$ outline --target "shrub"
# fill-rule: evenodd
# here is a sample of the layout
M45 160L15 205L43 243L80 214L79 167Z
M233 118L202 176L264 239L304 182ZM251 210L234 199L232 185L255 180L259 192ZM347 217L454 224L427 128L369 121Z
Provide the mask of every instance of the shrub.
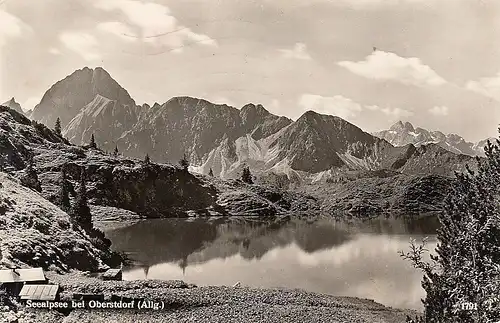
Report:
M464 174L456 174L456 179L451 192L446 199L444 210L439 216L441 226L437 233L438 244L435 254L431 254L431 262L423 262L423 255L426 251L425 243L419 246L412 242L410 253L401 253L404 258L410 260L416 268L421 269L424 275L422 285L427 295L423 301L424 309L423 318L408 319L408 322L442 323L451 322L494 322L500 319L500 303L496 298L500 289L500 212L499 208L500 156L499 140L494 144L488 143L485 149L486 160L477 159L478 169L475 173L469 167Z

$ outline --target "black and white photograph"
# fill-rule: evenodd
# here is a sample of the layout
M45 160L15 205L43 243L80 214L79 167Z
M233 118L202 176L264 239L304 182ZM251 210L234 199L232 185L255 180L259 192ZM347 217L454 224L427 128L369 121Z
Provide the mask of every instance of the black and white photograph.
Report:
M82 323L191 322L214 323L500 323L500 0L0 0L0 323Z

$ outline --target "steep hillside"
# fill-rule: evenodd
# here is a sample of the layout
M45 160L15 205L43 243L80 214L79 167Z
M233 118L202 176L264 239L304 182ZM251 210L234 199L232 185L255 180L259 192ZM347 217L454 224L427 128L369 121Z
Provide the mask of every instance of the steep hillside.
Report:
M241 110L225 105L217 105L205 100L188 97L176 97L161 105L155 105L144 113L140 120L131 131L124 133L118 141L118 145L130 156L141 157L148 153L154 160L176 162L186 153L192 162L198 165L206 161L210 152L219 147L227 144L229 145L225 158L235 159L235 140L248 134L255 140L271 135L290 123L289 119L272 115L260 105L251 104L244 106Z
M22 186L14 177L0 172L0 267L27 266L55 270L68 270L73 268L83 270L95 270L108 268L105 262L111 260L111 253L107 250L101 250L82 229L73 225L68 215L56 206L31 189Z
M291 168L302 171L317 173L332 168L340 167L346 165L368 169L379 166L380 160L380 153L392 148L389 144L363 131L357 127L338 117L318 114L312 111L308 111L289 127L271 144L269 148L279 147L278 160L288 159Z
M72 142L80 144L88 143L92 134L97 135L97 139L99 146L110 151L114 149L116 145L116 140L125 132L132 128L138 121L141 110L141 108L131 105L122 105L116 100L112 100L98 94L91 102L84 106L82 110L64 127L63 135Z

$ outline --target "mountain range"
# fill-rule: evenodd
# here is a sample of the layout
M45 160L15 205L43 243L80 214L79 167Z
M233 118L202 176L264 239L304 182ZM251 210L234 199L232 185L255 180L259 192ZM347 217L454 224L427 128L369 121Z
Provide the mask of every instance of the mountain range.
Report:
M473 156L484 156L484 147L486 146L487 140L494 140L492 137L475 143L466 141L464 138L456 134L445 134L440 131L430 131L419 127L415 128L411 123L399 121L388 129L373 133L373 135L386 140L395 146L404 146L410 144L417 146L420 146L430 144L435 144L447 150L457 154L463 154Z
M147 153L155 162L177 162L185 153L189 158L193 171L206 174L212 169L215 175L222 178L236 178L244 165L249 165L253 171L260 174L273 173L286 175L290 179L303 178L312 174L324 178L336 169L363 170L391 169L412 174L434 173L448 175L462 168L471 159L466 156L452 153L441 144L430 140L416 143L401 140L379 133L375 136L338 117L307 111L295 121L272 114L259 104L248 104L239 109L226 105L214 104L206 100L189 97L175 97L162 104L146 105L137 105L126 90L122 87L102 67L92 69L85 67L57 82L45 93L40 103L36 105L31 115L32 119L51 127L59 117L62 123L64 136L75 144L86 144L93 133L100 148L110 151L117 147L121 153L130 157L143 158Z

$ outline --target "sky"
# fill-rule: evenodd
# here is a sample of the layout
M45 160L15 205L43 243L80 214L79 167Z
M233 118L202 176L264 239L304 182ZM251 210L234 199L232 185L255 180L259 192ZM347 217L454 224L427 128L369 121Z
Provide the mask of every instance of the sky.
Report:
M36 0L0 0L0 103L14 97L25 110L32 109L51 85L80 68L101 66L128 91L138 104L162 103L174 96L188 95L240 108L247 103L262 104L272 113L296 119L309 110L341 117L369 132L385 129L398 120L407 121L426 129L460 134L468 140L477 141L497 134L500 116L500 1L496 0Z

